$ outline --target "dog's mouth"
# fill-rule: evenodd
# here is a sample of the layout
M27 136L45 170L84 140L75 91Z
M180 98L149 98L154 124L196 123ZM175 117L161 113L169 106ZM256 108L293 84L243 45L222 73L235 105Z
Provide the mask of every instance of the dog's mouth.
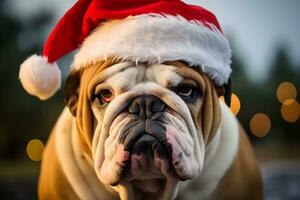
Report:
M120 144L124 146L124 151L129 153L127 157L129 159L124 159L123 164L119 171L119 175L115 182L111 185L116 185L123 179L129 180L140 179L155 179L164 177L169 176L175 176L174 171L172 165L172 145L167 141L166 134L166 129L164 125L155 121L149 120L144 121L146 122L138 122L130 124L126 127L124 132L120 135Z

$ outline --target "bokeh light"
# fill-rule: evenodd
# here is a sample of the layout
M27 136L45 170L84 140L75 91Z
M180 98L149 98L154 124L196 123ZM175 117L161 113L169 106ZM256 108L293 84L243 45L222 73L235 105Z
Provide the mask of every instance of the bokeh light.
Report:
M294 84L290 82L284 82L280 84L277 89L277 98L279 102L283 103L287 100L290 99L295 99L297 96L297 90Z
M297 121L300 115L300 107L298 101L294 99L288 99L282 104L281 111L282 118L288 122L290 122L292 123Z
M230 108L234 115L237 115L239 113L241 106L240 100L239 99L237 95L233 93L232 92L231 99L231 104Z
M263 137L267 135L271 128L271 121L269 117L266 114L262 113L257 113L251 118L250 123L250 129L255 136L259 137Z
M32 141L31 139L27 145L27 153L29 158L34 161L40 161L42 158L42 154L44 149L44 145L42 141L38 139L33 139Z
M224 103L225 101L224 96L220 96L220 101L221 99Z
M231 98L231 102L230 109L235 116L238 114L241 108L241 104L239 99L237 95L234 93L232 93ZM224 96L221 96L220 99L225 102Z

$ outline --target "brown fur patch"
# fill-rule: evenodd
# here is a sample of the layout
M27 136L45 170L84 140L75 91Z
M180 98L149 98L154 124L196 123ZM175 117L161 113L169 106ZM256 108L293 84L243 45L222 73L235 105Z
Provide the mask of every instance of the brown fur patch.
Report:
M76 100L72 100L72 104L76 104L76 109L75 114L77 125L77 127L81 140L83 143L82 145L86 153L91 156L92 154L91 150L93 133L94 131L94 119L90 103L92 96L93 90L95 85L95 81L99 80L99 77L104 70L116 63L111 58L106 61L100 61L89 66L85 66L82 70L79 71L79 76L76 74L71 72L67 80L66 84L66 88L69 90L64 93L73 93L73 97L77 94ZM68 106L68 102L72 99L72 94L69 94L66 100ZM75 78L80 78L77 84L73 84ZM77 88L71 88L73 87L79 87ZM70 108L70 109L72 113L72 109Z

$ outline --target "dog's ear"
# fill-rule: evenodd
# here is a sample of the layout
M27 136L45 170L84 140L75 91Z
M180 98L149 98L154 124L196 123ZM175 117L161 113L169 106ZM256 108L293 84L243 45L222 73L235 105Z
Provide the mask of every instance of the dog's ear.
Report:
M71 71L67 78L65 85L64 92L65 102L66 104L73 116L76 116L77 106L79 95L80 77L80 71L74 70L72 71Z
M225 102L229 108L231 104L231 93L232 95L231 86L231 79L229 79L227 83L222 86L216 87L216 90L219 97L221 96L225 96L224 97Z

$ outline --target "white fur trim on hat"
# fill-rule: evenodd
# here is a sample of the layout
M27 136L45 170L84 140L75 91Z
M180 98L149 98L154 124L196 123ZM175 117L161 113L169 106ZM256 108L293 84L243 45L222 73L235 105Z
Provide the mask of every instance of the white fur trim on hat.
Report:
M224 35L212 24L209 28L202 23L197 21L189 21L180 16L158 15L152 14L148 15L131 16L121 20L113 20L103 24L86 38L79 51L75 56L73 68L78 69L92 63L102 59L106 59L110 57L126 61L156 63L162 63L168 61L180 60L187 62L190 66L199 67L213 79L217 85L221 85L227 82L231 72L231 49L228 41Z
M36 55L32 55L32 56L25 60L20 67L19 78L25 90L30 94L37 97L42 100L45 100L49 98L60 88L61 82L61 72L59 68L56 63L48 63L47 58L40 56Z

